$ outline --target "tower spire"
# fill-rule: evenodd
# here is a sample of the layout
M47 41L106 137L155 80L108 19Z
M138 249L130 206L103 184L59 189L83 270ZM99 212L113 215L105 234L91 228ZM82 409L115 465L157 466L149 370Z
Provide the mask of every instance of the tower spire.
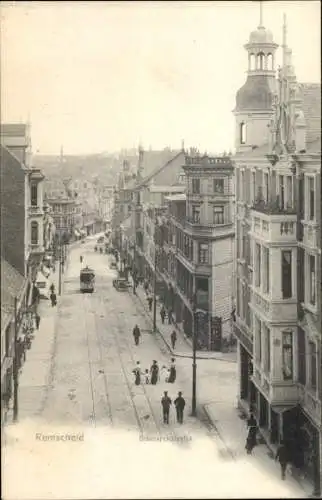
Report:
M286 59L287 40L287 22L286 15L284 12L283 17L283 46L282 44L283 52L283 69L284 69L287 62Z
M260 10L260 14L259 27L263 27L263 3L261 0L259 3Z

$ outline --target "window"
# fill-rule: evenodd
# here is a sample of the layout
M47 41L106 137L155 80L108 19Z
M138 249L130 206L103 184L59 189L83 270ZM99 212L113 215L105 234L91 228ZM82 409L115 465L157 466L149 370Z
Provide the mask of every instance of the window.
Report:
M315 261L315 256L310 255L309 258L309 270L310 290L310 294L309 299L311 304L315 306L316 300L316 282Z
M222 206L214 206L214 224L224 224L224 207Z
M265 373L270 373L271 365L270 359L271 353L270 345L271 339L271 333L269 328L265 325L264 328L265 351L265 358L264 369Z
M312 389L316 389L317 385L317 364L316 347L314 342L309 342L310 365L310 385Z
M256 346L255 350L256 354L256 361L260 364L262 356L261 331L261 322L256 316L255 319L255 338Z
M279 188L280 204L280 208L283 209L284 209L285 203L284 183L284 176L279 175Z
M32 206L36 207L38 204L38 191L37 184L32 184L31 187L31 206Z
M251 71L255 70L255 54L251 53L253 54L250 54L249 61L249 68Z
M241 171L240 176L240 201L245 202L245 172L243 171Z
M292 296L292 252L287 250L288 251L282 251L282 295L283 299L291 298Z
M256 287L260 287L261 285L261 247L257 242L255 245L255 285Z
M291 380L293 377L293 332L282 332L282 362L283 380Z
M198 223L200 223L200 207L198 206L193 206L192 209L192 218L193 222Z
M291 176L287 176L286 179L287 197L287 206L289 207L293 207L293 203L292 182L292 178Z
M240 144L246 144L246 126L245 122L242 122L240 125Z
M269 293L270 287L270 275L269 264L270 266L269 257L269 252L268 248L264 247L263 248L263 260L264 272L264 276L263 289L264 293Z
M207 243L199 243L199 263L202 263L207 264L208 262L208 260L209 248Z
M315 214L315 194L314 183L314 179L313 177L309 177L308 182L309 180L309 218L310 220L314 220Z
M271 70L275 69L273 67L273 56L270 52L268 55L267 53L267 69L271 71Z
M256 192L256 181L255 172L251 172L251 195L253 204L255 202Z
M192 193L195 194L200 194L200 179L192 179Z
M214 179L213 183L214 185L214 192L217 193L224 193L224 179Z
M257 69L261 69L260 70L264 69L264 54L262 53L258 53L257 58Z
M266 173L264 173L264 193L265 201L268 202L269 196L269 189L268 174Z
M31 222L31 244L36 245L38 244L38 224L36 221L32 221L34 222Z
M305 331L300 327L299 326L297 335L298 343L298 381L303 385L307 384L306 383L306 352Z

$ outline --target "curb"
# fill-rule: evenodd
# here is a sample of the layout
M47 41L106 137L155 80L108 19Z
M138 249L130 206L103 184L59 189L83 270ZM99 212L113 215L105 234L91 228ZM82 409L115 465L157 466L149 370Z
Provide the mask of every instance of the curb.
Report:
M192 359L192 354L184 354L176 353L176 352L172 350L172 348L166 339L164 335L157 326L157 331L161 337L166 346L170 352L174 357ZM236 364L236 361L228 359L224 359L219 357L218 358L214 356L208 357L210 356L201 357L197 355L196 354L196 359L201 360L213 360L227 362ZM152 321L150 316L139 294L136 294L137 299L138 298L142 305L144 309L145 315L148 317L150 321ZM175 327L177 331L180 335L183 335L180 330L176 327ZM187 342L187 338L183 339Z
M218 437L221 441L224 446L225 449L229 454L232 458L234 460L236 460L236 458L233 451L227 445L224 439L218 429L209 413L207 408L208 404L203 404L202 407L206 417L210 425L215 431Z

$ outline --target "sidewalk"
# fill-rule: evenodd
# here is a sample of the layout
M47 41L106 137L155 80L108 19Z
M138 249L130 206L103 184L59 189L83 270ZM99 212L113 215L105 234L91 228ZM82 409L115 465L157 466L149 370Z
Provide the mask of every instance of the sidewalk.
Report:
M192 343L178 327L174 324L169 325L166 318L164 325L162 323L160 313L161 305L157 302L156 324L158 332L162 338L168 349L175 357L192 358ZM196 359L212 359L234 363L236 362L237 356L235 352L231 352L225 353L209 351L197 351ZM151 313L149 310L145 292L141 286L136 288L136 296L142 304L145 310L147 316L152 322L153 314L153 307ZM172 349L171 344L170 336L173 330L176 330L177 334L177 339L175 349Z
M58 294L59 272L59 265L56 265L56 270L50 274L49 281L55 285L57 296L57 306L52 308L50 300L40 299L40 303L38 307L38 313L41 319L40 320L39 330L35 329L33 333L34 337L32 340L30 350L26 350L26 360L24 361L19 373L18 404L18 418L21 422L24 418L31 418L40 414L45 403L47 392L50 385L50 380L51 364L53 356L55 344L55 330L60 298ZM12 406L13 402L11 399L9 410L7 416L6 423L10 425L12 421ZM62 275L62 291L63 289L63 283L69 260L68 255L64 273Z
M230 402L226 401L215 401L207 404L203 406L210 423L211 423L221 439L228 453L236 460L241 459L245 457L245 445L247 433L246 422L239 415L238 410L235 406L235 401ZM259 442L253 451L254 460L261 467L275 476L280 474L279 464L274 459L275 457L273 451L268 447L266 443L262 443L260 437ZM313 488L312 484L306 479L301 478L295 473L288 469L286 475L286 481L294 485L294 488L299 486L303 489L303 493L308 497L312 495Z

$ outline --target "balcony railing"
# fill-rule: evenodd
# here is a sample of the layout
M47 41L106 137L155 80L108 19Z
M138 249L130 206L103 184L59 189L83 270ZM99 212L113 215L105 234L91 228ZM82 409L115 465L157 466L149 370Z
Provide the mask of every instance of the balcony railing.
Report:
M230 168L233 169L232 161L229 156L213 156L215 157L205 155L201 156L185 156L185 166L209 166Z
M36 214L34 215L41 214L43 213L43 210L41 206L35 205L30 205L29 208L29 213L32 214Z
M281 215L285 214L292 215L296 214L295 208L288 206L283 206L280 202L278 196L276 199L269 201L262 200L260 199L255 201L252 207L252 209L265 214L270 215Z

